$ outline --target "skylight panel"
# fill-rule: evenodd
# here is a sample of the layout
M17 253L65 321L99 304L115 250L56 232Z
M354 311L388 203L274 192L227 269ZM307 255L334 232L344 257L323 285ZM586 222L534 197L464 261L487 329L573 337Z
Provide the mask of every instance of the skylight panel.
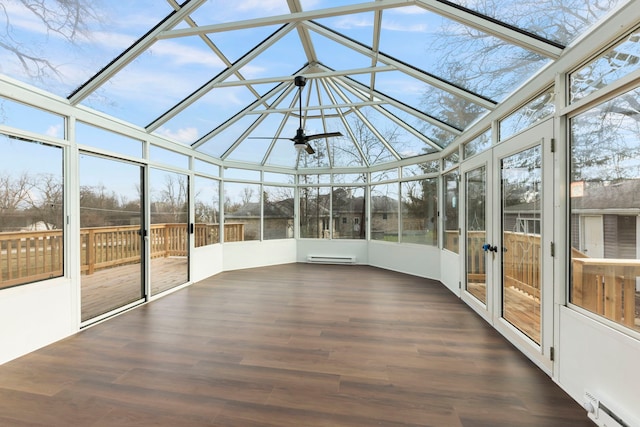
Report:
M462 88L499 102L545 65L550 60L541 55L505 41L492 35L416 8L420 13L403 15L404 27L416 29L410 34L406 31L383 31L381 39L381 51ZM394 20L394 11L383 14L383 29L396 26ZM410 35L413 43L405 43Z
M395 99L444 123L460 130L464 129L481 115L485 114L487 110L467 100L408 76L400 72L390 72L379 75L376 81L377 90Z
M319 62L327 66L332 69L337 69L341 70L348 69L354 69L368 67L371 65L371 58L356 51L338 42L331 40L312 31L310 31L311 38L313 42L318 58Z
M233 31L219 32L208 34L208 37L215 46L230 63L235 62L279 28L279 26L265 26Z
M47 10L42 12L46 18L46 22L20 2L3 2L4 15L0 22L0 39L10 47L18 48L26 62L22 63L20 57L7 48L0 47L0 62L2 66L2 73L60 96L66 96L83 83L158 23L173 10L165 0L142 0L133 2L110 1L106 2L42 2L41 6Z
M197 147L196 150L220 159L223 154L229 150L232 146L241 136L255 121L258 118L250 114L250 116L245 116L223 129L212 138Z
M253 79L280 76L288 76L293 74L307 62L305 54L296 31L291 31L264 51L257 56L246 65L239 70L248 79Z
M375 12L366 12L364 13L357 13L337 16L315 20L319 24L326 26L350 38L368 46L373 46Z
M146 125L172 107L227 67L199 37L186 37L180 39L160 40L153 44L150 48L107 81L98 91L88 97L82 104L141 126Z
M570 44L579 35L610 11L627 1L624 0L606 0L599 2L593 2L581 0L560 1L550 0L495 0L490 2L475 0L451 0L456 4L475 11L551 41L564 45Z
M179 143L186 144L192 144L212 130L257 99L245 86L234 86L213 89L161 126L155 133L162 135Z

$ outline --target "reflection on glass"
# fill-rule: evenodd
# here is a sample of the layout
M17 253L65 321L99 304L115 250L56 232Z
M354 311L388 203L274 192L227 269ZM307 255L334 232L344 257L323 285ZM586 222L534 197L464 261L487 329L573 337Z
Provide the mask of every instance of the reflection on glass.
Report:
M220 234L219 211L220 207L219 192L219 181L214 179L198 176L194 176L194 201L195 229L194 231L195 247L199 247L219 243L220 241Z
M570 75L570 103L574 103L599 89L604 87L636 70L640 67L640 30L636 30L624 40L616 45L596 59Z
M150 215L151 228L149 234L150 253L151 257L150 272L151 295L159 293L185 283L189 280L189 270L188 266L189 246L188 208L189 204L189 181L187 175L156 169L150 169L150 176L149 193L151 210Z
M401 194L402 202L401 206L402 240L403 243L416 243L437 246L437 223L438 201L437 197L438 185L437 177L427 179L401 182Z
M640 89L635 89L582 113L571 120L571 172L570 197L571 215L570 219L572 271L570 293L570 302L603 317L640 332L640 280L640 259L638 249L638 228L640 205L640 134L637 119L637 101L640 97Z
M263 186L263 200L264 206L263 210L264 238L266 240L292 238L294 237L294 207L295 203L294 196L294 188L290 187L270 186Z
M260 184L228 182L227 180L224 184L224 224L225 242L250 241L261 239L261 205Z
M483 303L486 304L486 260L487 256L482 246L486 243L486 167L483 166L465 173L466 193L466 222L465 226L466 238L466 290Z
M332 196L332 216L334 219L335 228L332 237L334 239L366 239L365 214L365 187L333 187Z
M553 87L540 96L528 103L504 119L500 121L499 134L500 141L502 141L522 130L548 117L552 116L555 112L555 93Z
M457 253L459 252L459 216L458 212L459 192L459 172L457 169L448 173L443 176L444 206L444 226L443 247L448 250Z
M330 187L299 187L300 219L300 238L320 238L329 239L331 235L330 196Z
M371 239L384 241L397 242L399 238L398 234L399 206L399 187L398 183L384 184L371 186Z
M459 162L459 152L456 150L443 158L443 169L446 170L458 164Z
M143 262L144 246L142 232L143 205L142 200L142 168L136 165L104 158L81 154L79 163L80 179L80 198L81 290L81 320L85 321L140 300L144 297L143 274Z
M21 140L0 134L0 211L0 289L45 279L62 276L63 268L64 241L63 236L64 225L63 196L63 150L59 147Z
M397 179L399 175L399 173L398 168L393 168L391 169L373 172L371 174L371 181L374 182L384 181L388 180Z
M464 153L463 154L465 159L482 152L486 150L491 146L492 140L491 141L492 133L490 128L487 131L465 144L464 143L463 149Z
M542 175L541 170L542 162L541 147L537 146L502 159L501 167L502 197L501 201L503 230L502 231L502 317L521 331L538 344L540 344L541 316L541 202Z

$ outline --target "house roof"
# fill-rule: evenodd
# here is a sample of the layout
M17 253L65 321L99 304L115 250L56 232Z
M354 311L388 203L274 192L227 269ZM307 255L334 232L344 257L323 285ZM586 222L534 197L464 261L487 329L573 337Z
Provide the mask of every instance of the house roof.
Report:
M341 1L337 0L284 0L223 2L211 0L137 0L133 2L60 2L47 11L15 2L4 5L6 22L0 35L0 72L68 99L69 104L91 108L139 126L151 133L222 160L295 169L367 167L444 150L476 121L494 109L520 85L562 55L566 46L624 0L606 0L592 6L589 1L517 0L474 1L410 0ZM344 136L311 140L315 155L295 152L291 140L300 124L307 134L339 132ZM296 87L293 77L302 75L308 79L305 87Z

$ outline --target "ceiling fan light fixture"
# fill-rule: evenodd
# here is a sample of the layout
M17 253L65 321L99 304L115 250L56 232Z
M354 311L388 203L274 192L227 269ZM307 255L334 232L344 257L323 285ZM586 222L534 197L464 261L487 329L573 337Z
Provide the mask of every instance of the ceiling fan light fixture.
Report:
M306 148L307 144L301 141L298 141L294 142L294 147L298 153L306 150Z

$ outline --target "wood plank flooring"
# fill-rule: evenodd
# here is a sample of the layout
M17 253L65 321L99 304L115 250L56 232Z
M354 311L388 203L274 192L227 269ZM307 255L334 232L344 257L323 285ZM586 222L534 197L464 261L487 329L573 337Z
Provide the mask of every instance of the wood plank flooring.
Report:
M92 327L60 342L0 366L0 426L31 427L79 426L86 427L119 426L310 426L466 426L593 426L582 408L446 288L437 282L370 267L292 264L223 273Z

